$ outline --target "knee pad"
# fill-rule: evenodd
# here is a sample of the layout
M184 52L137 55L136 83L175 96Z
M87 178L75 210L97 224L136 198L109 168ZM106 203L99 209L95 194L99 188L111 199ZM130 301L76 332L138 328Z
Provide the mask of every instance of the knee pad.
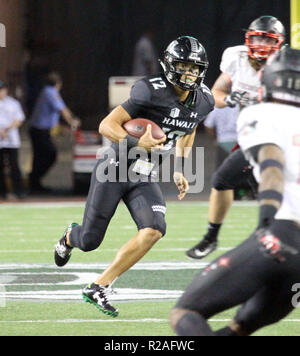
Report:
M153 216L152 221L144 222L140 225L138 227L139 230L147 228L151 228L151 229L159 231L162 235L162 238L166 233L166 222L163 214L153 214Z
M166 223L165 218L163 214L153 214L155 215L154 220L155 222L154 227L155 225L154 229L160 231L162 235L162 238L166 233Z
M161 232L162 236L164 236L166 232L166 226L165 217L166 207L162 204L156 204L150 201L150 203L144 196L140 195L131 200L128 204L128 207L135 222L139 230L147 228L151 228L157 230Z

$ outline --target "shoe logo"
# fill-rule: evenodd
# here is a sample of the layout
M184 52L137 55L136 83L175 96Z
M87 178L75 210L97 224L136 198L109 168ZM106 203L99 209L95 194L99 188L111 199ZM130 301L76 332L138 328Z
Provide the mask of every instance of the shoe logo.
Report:
M206 249L201 251L197 249L196 251L195 249L195 255L196 255L200 257L200 256L204 256L210 252L210 248L208 248Z

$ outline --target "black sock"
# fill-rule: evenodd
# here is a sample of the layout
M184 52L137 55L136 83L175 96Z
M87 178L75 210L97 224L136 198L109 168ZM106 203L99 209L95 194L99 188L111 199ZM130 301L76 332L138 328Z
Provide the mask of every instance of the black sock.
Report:
M215 331L215 335L218 336L229 336L234 337L232 336L237 336L237 335L231 328L227 326L228 327L225 327L219 330Z
M178 336L214 336L214 334L204 318L199 314L195 312L187 312L177 323L175 327L175 330Z
M206 236L205 234L205 239L209 240L210 241L217 241L218 236L220 228L221 228L222 224L217 224L211 223L209 222L208 226L208 230Z

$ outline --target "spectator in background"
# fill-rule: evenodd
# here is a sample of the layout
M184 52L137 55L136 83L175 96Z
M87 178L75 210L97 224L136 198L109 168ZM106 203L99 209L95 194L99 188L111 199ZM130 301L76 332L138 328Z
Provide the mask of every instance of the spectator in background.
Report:
M205 128L209 135L217 140L218 148L216 165L219 167L223 161L228 155L237 142L237 121L239 113L239 107L225 107L223 108L215 108L207 117L204 123Z
M70 125L72 129L76 129L79 126L80 122L71 112L66 105L59 93L62 87L62 79L58 73L52 72L46 77L46 84L42 90L38 98L30 118L30 130L29 130L33 151L33 158L32 171L29 177L29 185L31 193L48 193L51 191L41 185L41 180L46 174L56 161L57 151L55 146L51 138L51 129L55 127L58 123L61 115L64 120Z
M153 33L148 29L141 37L137 42L135 46L133 62L133 66L132 75L135 76L148 76L157 73L159 69L158 65L157 54L153 42Z
M24 79L25 97L27 113L27 116L30 117L34 108L34 106L41 90L43 89L43 79L50 71L49 59L47 55L39 52L37 53L31 49L31 51L27 50L24 55L24 66L25 72Z
M18 151L21 145L21 143L18 129L21 125L25 118L25 115L19 102L8 95L8 90L7 86L4 82L0 81L0 198L5 199L7 198L7 190L5 180L5 176L4 167L7 162L10 171L10 175L15 195L20 199L24 198L24 192L21 173L18 161Z

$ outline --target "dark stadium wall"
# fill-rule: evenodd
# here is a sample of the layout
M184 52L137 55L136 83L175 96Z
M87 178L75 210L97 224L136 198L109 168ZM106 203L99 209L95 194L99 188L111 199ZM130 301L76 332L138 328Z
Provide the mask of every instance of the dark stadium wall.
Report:
M11 91L15 94L15 90L19 85L23 83L23 76L25 55L24 50L25 22L25 2L18 0L0 0L0 23L5 26L6 47L0 47L0 79L6 81L9 85ZM20 94L20 91L16 93Z
M95 128L100 120L107 112L108 101L107 86L109 77L117 75L130 75L132 65L134 45L145 29L151 28L155 38L154 42L160 56L167 44L179 35L187 34L197 37L207 50L210 63L206 83L211 86L219 73L219 65L222 52L226 47L244 43L244 29L257 17L263 15L272 15L278 17L287 28L289 42L289 0L281 0L144 0L27 0L27 25L26 45L35 61L43 64L44 70L55 69L62 73L64 81L63 95L70 106L84 121L84 127Z

